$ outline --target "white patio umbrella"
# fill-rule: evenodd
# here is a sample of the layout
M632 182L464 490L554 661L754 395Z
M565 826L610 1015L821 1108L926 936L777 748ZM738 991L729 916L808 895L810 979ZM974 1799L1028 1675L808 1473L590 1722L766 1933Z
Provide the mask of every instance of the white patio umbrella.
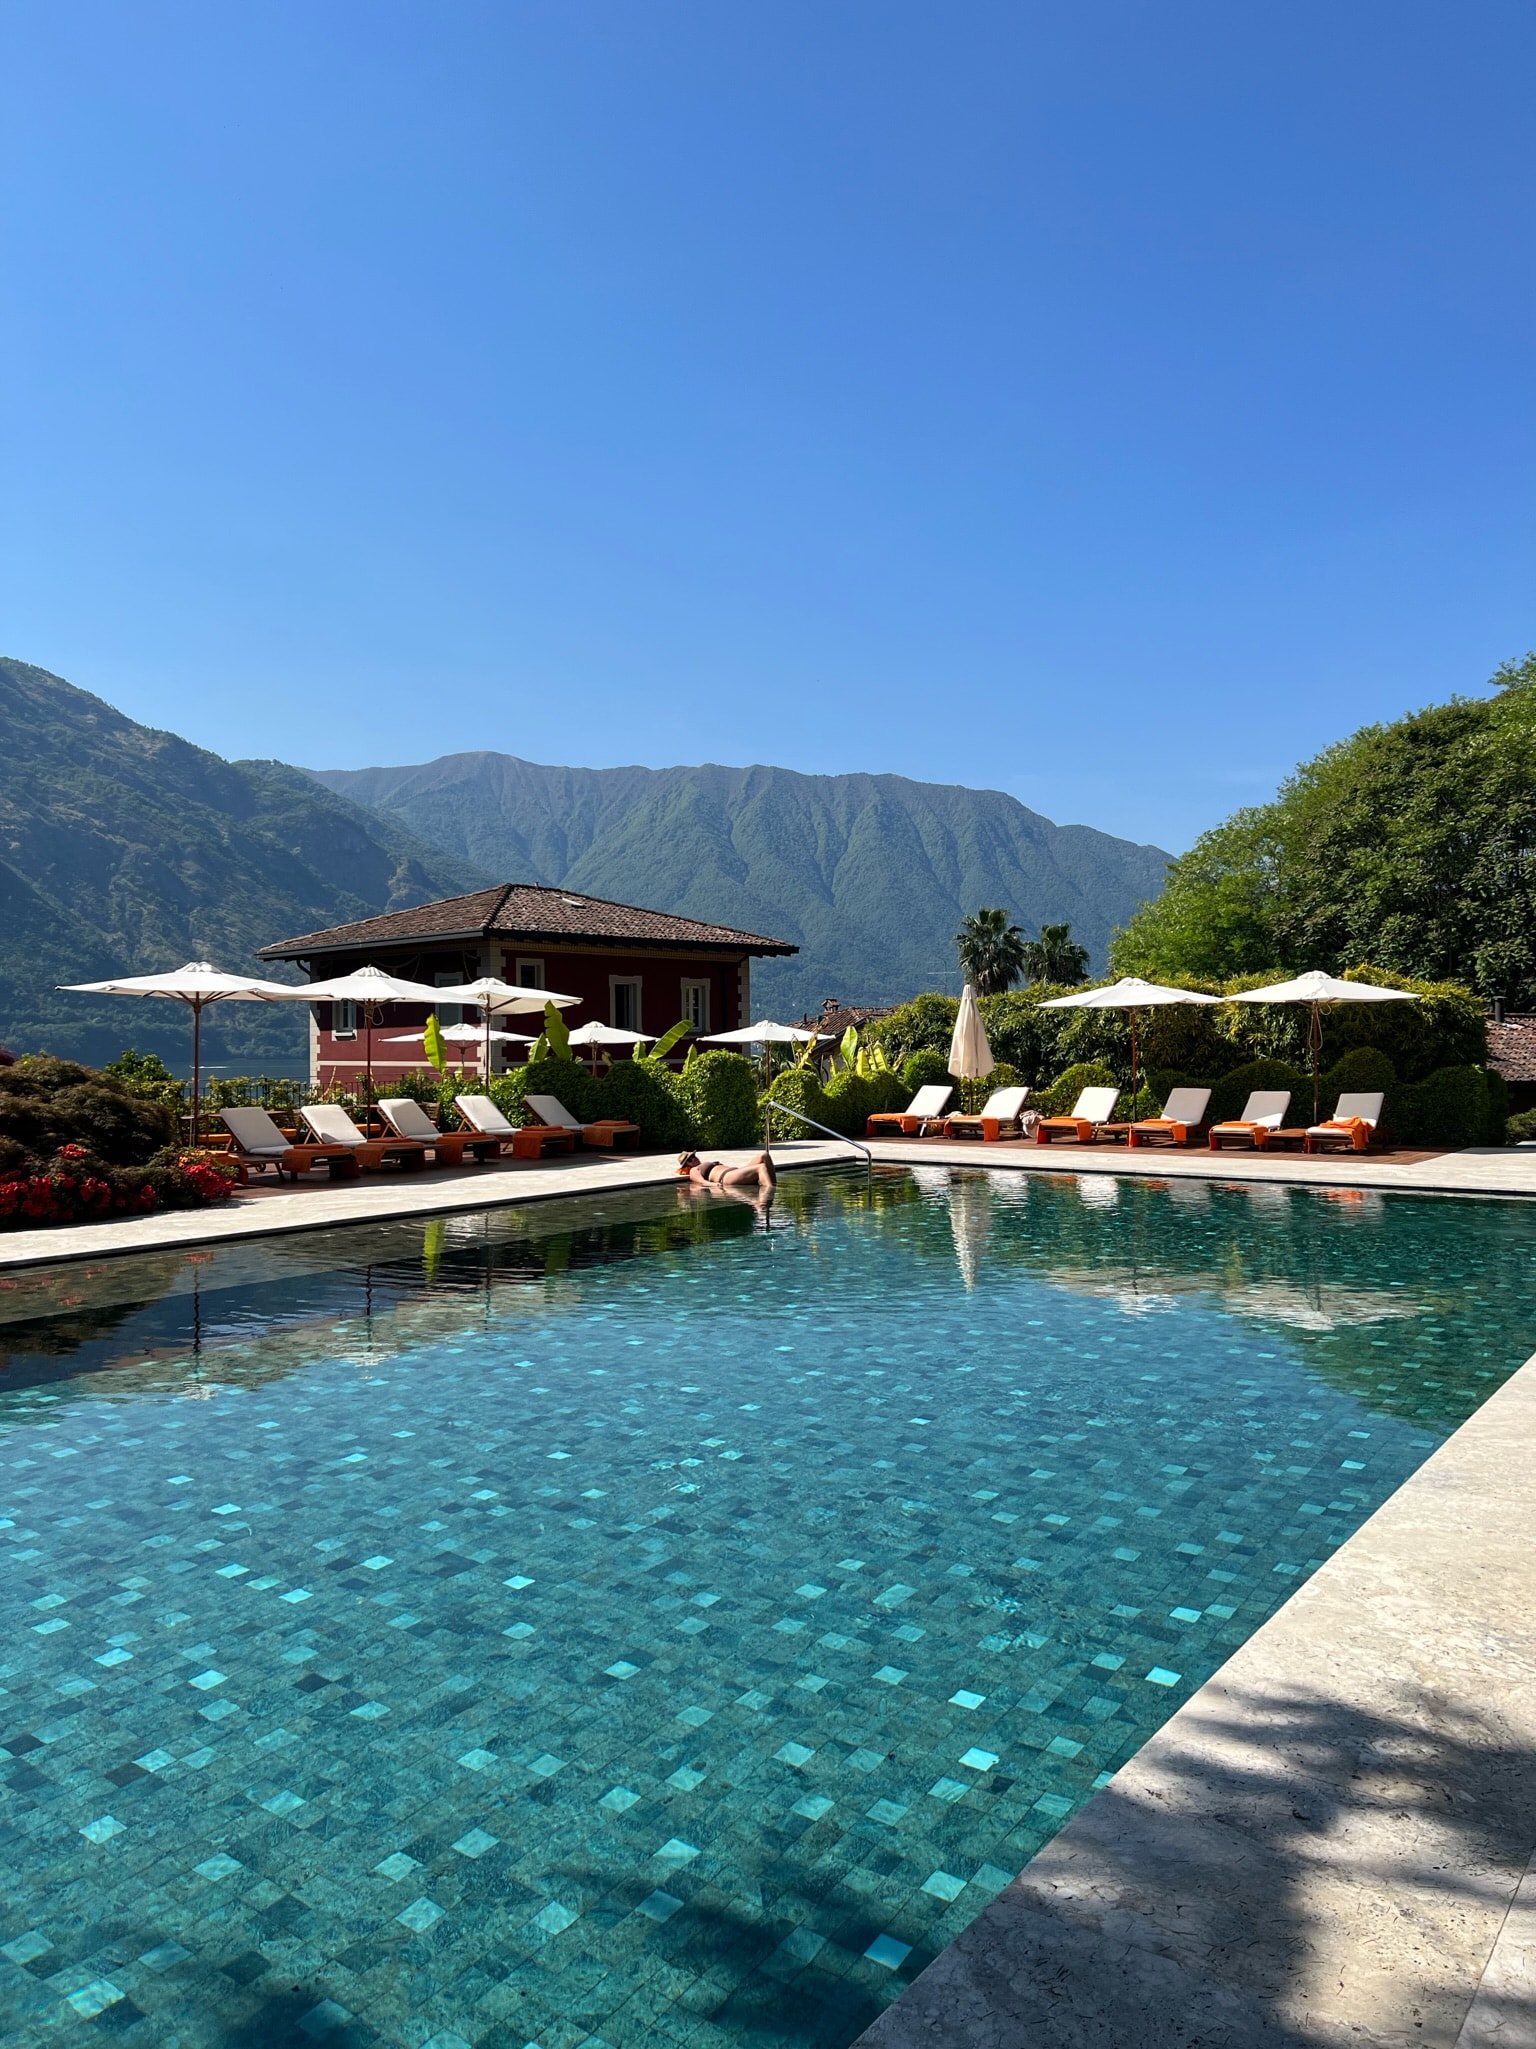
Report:
M744 1046L761 1043L764 1050L765 1087L771 1078L769 1067L771 1056L769 1049L773 1044L803 1043L817 1039L823 1035L806 1028L784 1025L768 1020L762 1020L731 1031L702 1035L700 1043Z
M447 1043L480 1045L484 1042L506 1042L530 1045L537 1042L528 1035L499 1030L484 1029L480 1026L468 1023L459 1023L446 1027L440 1027L441 1038ZM425 1037L425 1028L415 1032L389 1037L384 1044L421 1043ZM489 1069L482 1065L482 1074L487 1073Z
M646 1042L647 1035L596 1021L592 1021L568 1033L571 1046L585 1046L593 1048L593 1065L595 1070L597 1046L632 1046Z
M1138 977L1124 977L1113 984L1074 993L1042 1003L1041 1008L1122 1009L1129 1010L1131 1041L1131 1102L1134 1110L1139 1088L1137 1021L1139 1010L1174 1004L1212 1005L1222 1000L1211 995L1148 982Z
M206 962L190 962L180 969L161 974L121 978L77 985L59 985L61 991L71 993L97 993L178 1000L191 1009L193 1017L193 1090L192 1133L194 1145L199 1137L200 1101L200 1032L202 1011L216 1002L235 1000L268 1001L302 1000L306 994L302 987L250 977L224 974Z
M980 1080L992 1072L995 1063L978 1005L974 985L967 980L963 988L949 1050L948 1071L963 1081Z
M1314 1087L1313 1123L1320 1121L1320 1059L1322 1038L1321 1009L1347 1003L1417 1001L1417 993L1347 980L1314 969L1281 983L1234 993L1233 1001L1310 1005L1309 1047L1312 1057Z
M365 1023L366 1070L368 1094L372 1096L371 1050L372 1032L378 1011L387 1004L398 1002L422 1004L434 1009L442 993L437 988L391 976L375 966L369 965L342 976L312 982L292 992L308 1001L352 1001L361 1007Z
M489 1073L490 1024L495 1016L542 1015L547 1004L553 1004L558 1011L579 1004L585 999L552 991L511 984L492 976L485 976L464 984L440 988L434 992L439 1001L477 1005L483 1012L485 1046L482 1071Z

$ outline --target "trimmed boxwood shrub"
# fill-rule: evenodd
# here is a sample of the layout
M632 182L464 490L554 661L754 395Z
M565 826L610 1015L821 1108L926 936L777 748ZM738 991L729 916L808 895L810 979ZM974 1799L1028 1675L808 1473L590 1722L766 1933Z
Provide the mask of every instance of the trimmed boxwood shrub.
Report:
M681 1142L726 1148L751 1146L761 1143L762 1122L758 1107L756 1077L752 1063L738 1053L717 1049L696 1054L681 1072L670 1077L690 1126L691 1138ZM776 1078L773 1092L777 1094L782 1084L806 1071L789 1069Z
M935 1049L923 1048L911 1054L901 1067L901 1080L909 1093L908 1100L922 1087L949 1083L952 1079L948 1071L946 1054Z
M1386 1114L1392 1136L1398 1144L1439 1149L1454 1149L1488 1142L1490 1099L1486 1071L1479 1066L1444 1067L1420 1082L1399 1085L1387 1097Z
M1083 1090L1090 1087L1118 1085L1118 1077L1104 1062L1090 1061L1071 1065L1035 1098L1031 1098L1030 1107L1047 1116L1067 1115L1071 1112Z
M662 1061L626 1059L614 1063L592 1091L599 1105L595 1115L626 1118L640 1125L643 1145L658 1149L681 1149L698 1142L696 1126L678 1086L681 1078Z

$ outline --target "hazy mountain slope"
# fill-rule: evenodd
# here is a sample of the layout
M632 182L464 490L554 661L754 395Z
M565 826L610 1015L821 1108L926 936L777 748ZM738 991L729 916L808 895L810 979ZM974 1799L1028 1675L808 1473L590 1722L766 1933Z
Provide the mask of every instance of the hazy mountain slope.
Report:
M188 1037L185 1015L172 1004L56 995L55 983L170 968L203 956L226 968L256 967L254 950L275 938L476 887L488 878L463 861L423 845L406 829L329 792L300 771L277 763L229 763L172 735L145 728L44 670L0 657L0 1040L19 1050L48 1049L97 1060L133 1043L182 1058ZM233 1004L210 1015L211 1057L292 1063L304 1049L304 1011Z
M799 958L757 965L753 984L764 1006L788 1015L834 994L851 1001L897 1000L954 975L953 936L962 917L982 904L1005 904L1029 930L1067 918L1101 966L1110 931L1161 887L1168 855L1083 827L1058 827L1001 792L920 783L888 775L809 776L773 767L586 770L543 766L499 753L451 755L423 766L316 772L319 782L502 878L535 880L772 933L800 944Z

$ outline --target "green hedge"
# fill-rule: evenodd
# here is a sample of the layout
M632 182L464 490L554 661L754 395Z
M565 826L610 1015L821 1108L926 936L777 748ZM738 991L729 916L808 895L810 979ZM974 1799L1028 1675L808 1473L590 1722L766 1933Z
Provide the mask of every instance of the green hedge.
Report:
M651 1059L618 1061L596 1078L582 1063L551 1058L520 1067L493 1079L489 1093L513 1122L528 1121L524 1102L529 1093L555 1096L572 1115L585 1122L604 1117L625 1118L640 1125L643 1147L664 1150L703 1146L744 1147L760 1141L754 1067L739 1054L717 1049L696 1055L681 1072Z

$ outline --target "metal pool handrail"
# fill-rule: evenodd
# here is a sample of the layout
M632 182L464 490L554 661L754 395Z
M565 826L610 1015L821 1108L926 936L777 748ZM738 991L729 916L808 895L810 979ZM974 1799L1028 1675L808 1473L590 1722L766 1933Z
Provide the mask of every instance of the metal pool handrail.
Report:
M835 1140L848 1144L865 1157L867 1168L872 1175L873 1156L871 1150L860 1142L823 1124L799 1110L780 1104L770 1097L765 1107L792 1116L822 1132Z

